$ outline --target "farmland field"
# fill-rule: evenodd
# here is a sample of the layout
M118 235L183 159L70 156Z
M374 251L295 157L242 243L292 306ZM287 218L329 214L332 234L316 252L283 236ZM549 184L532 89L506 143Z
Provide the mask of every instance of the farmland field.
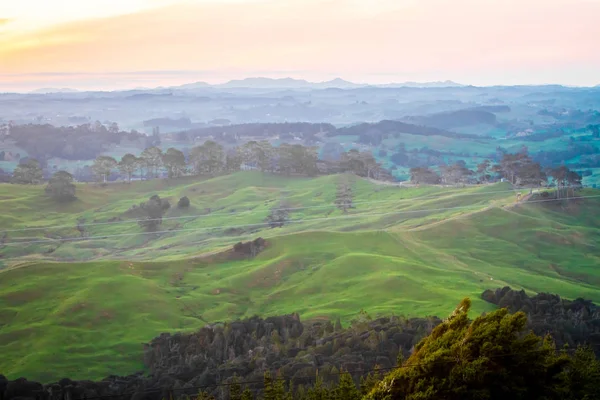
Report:
M596 249L600 239L599 191L585 188L575 199L556 201L536 195L517 204L514 190L504 183L456 188L434 186L406 187L379 185L360 178L353 180L354 207L346 215L334 206L337 175L314 178L287 178L255 172L240 172L231 175L200 179L196 177L110 185L78 184L76 201L60 205L45 197L41 186L0 185L0 205L5 212L0 217L2 232L0 284L0 371L10 377L26 376L46 381L67 376L74 378L100 378L110 374L126 374L141 369L141 345L162 332L196 329L204 324L257 314L268 316L297 311L303 319L339 316L345 324L363 308L372 314L446 315L463 296L474 299L474 313L490 310L491 305L479 299L482 290L508 285L531 292L548 291L570 298L581 297L600 302L600 252ZM126 214L128 209L157 193L172 204L157 233L146 232ZM267 247L254 258L228 258L225 251L237 242L259 237L267 239ZM289 208L290 220L283 228L270 229L264 222L269 210L280 203ZM187 195L192 205L184 210L175 206L180 197ZM78 219L85 227L83 240L77 227Z

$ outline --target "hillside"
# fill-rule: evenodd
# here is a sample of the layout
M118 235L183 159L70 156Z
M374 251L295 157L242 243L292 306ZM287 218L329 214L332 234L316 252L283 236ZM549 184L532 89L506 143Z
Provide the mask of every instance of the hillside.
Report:
M0 261L8 266L30 258L58 261L73 261L98 259L163 260L195 255L210 250L217 250L259 233L265 237L315 230L350 231L382 229L394 226L416 227L475 210L497 202L514 203L515 193L506 185L460 188L383 186L358 178L352 182L354 206L347 215L335 207L336 190L341 178L334 175L315 178L291 178L254 172L240 172L210 179L193 177L171 180L157 180L127 184L117 183L106 186L82 184L78 186L77 201L61 205L46 197L41 186L0 185L0 201L3 208L12 212L0 215L0 223L4 230L3 242L6 246L0 250ZM169 200L172 206L165 215L158 233L144 232L127 212L131 208L155 194ZM282 203L289 209L290 224L280 229L266 229L265 219L272 208ZM192 206L184 210L174 207L181 196L188 196ZM78 223L84 227L83 235L77 228Z
M345 324L362 308L374 315L403 314L409 316L446 315L463 296L477 298L487 288L507 285L530 292L549 291L570 298L582 297L600 302L599 254L596 247L600 240L599 192L588 188L577 195L590 198L556 202L533 197L516 205L514 192L506 184L461 188L380 186L364 180L355 180L354 205L347 216L333 206L338 176L292 179L247 172L209 179L156 180L128 185L79 185L77 202L59 206L44 197L42 188L0 185L0 203L12 213L0 216L4 233L0 256L5 268L0 273L0 370L10 377L23 375L46 381L66 376L78 379L130 373L141 368L141 345L162 332L197 329L207 323L257 315L269 316L297 312L305 321L338 316ZM171 207L158 233L148 234L124 216L128 208L156 193L175 204L181 196L188 195L193 206L186 211ZM219 255L234 244L261 236L267 240L267 248L252 259L230 259ZM288 205L292 222L282 228L270 229L263 222L269 211L283 197ZM77 218L86 218L86 241L75 241ZM474 313L492 309L493 305L474 299ZM28 227L46 227L38 231L22 231ZM17 244L17 240L45 242Z
M66 379L44 384L21 378L10 381L0 374L0 392L6 400L28 397L45 398L82 398L111 397L125 400L143 398L153 400L168 398L181 399L197 395L199 388L217 398L237 399L233 386L241 381L252 394L266 397L267 387L263 378L266 371L290 383L289 388L299 400L314 383L318 375L330 392L342 380L340 373L347 374L365 395L377 375L397 374L400 361L404 367L423 349L422 344L450 320L436 317L408 318L396 315L374 318L362 310L349 324L331 320L304 321L296 314L263 318L259 316L209 325L193 332L182 334L164 333L144 344L143 356L144 364L151 374L112 375L96 382ZM507 308L513 313L520 311L528 315L515 324L505 324L517 329L512 338L523 338L522 331L532 331L540 337L550 333L558 349L566 345L576 350L574 356L587 354L582 365L591 384L598 381L590 370L599 370L599 361L594 359L594 353L599 354L600 335L596 333L600 309L593 303L584 299L569 300L546 292L528 297L525 292L506 287L485 291L481 298ZM509 357L520 357L532 352L509 350L510 336L503 331L494 350L498 356L479 355L481 359L505 360ZM500 310L478 317L478 326L494 337L502 329L489 329L490 324L499 325L497 316L505 313ZM524 365L531 370L531 362L517 362L513 359L506 362L508 366ZM481 342L481 335L470 334L464 339L476 344ZM583 354L578 346L588 343L590 349ZM448 360L436 360L437 367L448 364ZM584 389L577 380L573 390ZM587 385L588 393L598 392ZM480 360L468 359L475 366ZM488 323L482 323L482 318L488 318ZM487 374L494 379L497 374ZM462 346L470 350L474 346ZM583 395L572 398L588 398ZM491 347L481 344L480 348ZM345 396L340 398L361 398Z

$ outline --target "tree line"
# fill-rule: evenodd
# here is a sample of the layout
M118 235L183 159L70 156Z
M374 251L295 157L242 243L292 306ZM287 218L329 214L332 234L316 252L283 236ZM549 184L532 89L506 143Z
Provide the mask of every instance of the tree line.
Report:
M159 147L154 146L147 148L138 156L128 153L119 160L109 156L98 156L91 167L98 181L106 182L117 170L129 183L137 172L140 178L151 179L160 177L173 178L189 175L214 175L250 169L276 174L310 176L343 172L351 172L357 175L372 178L390 178L389 174L376 160L370 152L351 150L343 154L337 162L319 160L317 147L311 147L298 144L282 144L276 147L265 141L251 141L241 146L230 148L226 148L213 140L209 140L200 145L192 148L187 156L181 150L170 148L163 152Z
M514 154L505 153L499 163L494 164L489 160L485 160L477 165L476 170L469 170L463 160L451 165L441 165L438 172L428 167L415 167L410 169L411 182L417 184L444 184L453 185L486 183L496 181L502 178L516 186L537 187L547 185L550 177L558 190L558 195L567 194L566 190L582 186L582 176L563 165L556 168L544 168L530 157L525 150Z
M392 179L391 175L376 160L370 152L361 152L355 149L343 153L338 161L329 161L319 160L317 147L310 147L297 144L282 144L276 147L265 141L251 141L241 146L230 148L226 148L217 142L209 140L200 145L192 148L187 156L180 150L171 147L165 151L156 146L148 147L137 156L130 153L126 154L119 160L107 155L98 156L90 167L94 181L104 183L118 178L130 183L136 176L147 180L165 177L170 179L185 176L211 176L249 169L276 174L310 176L348 172L359 176L380 179ZM41 184L44 180L43 168L36 159L30 158L16 166L10 182L17 184ZM75 198L74 176L67 171L58 171L50 178L47 193L59 200L66 200Z
M452 314L419 342L406 360L400 352L396 368L386 370L376 366L372 371L365 371L357 381L348 370L341 370L333 376L326 374L327 382L319 373L294 382L277 373L265 370L262 385L254 382L244 385L236 375L220 388L202 390L194 398L207 400L218 398L233 400L392 400L396 399L449 400L479 399L502 400L509 398L517 400L591 400L600 398L600 363L590 346L558 349L551 336L542 337L526 331L527 315L523 312L512 313L503 308L470 320L467 315L471 308L471 301L467 297L457 307ZM189 399L187 395L175 396L170 392L172 398Z

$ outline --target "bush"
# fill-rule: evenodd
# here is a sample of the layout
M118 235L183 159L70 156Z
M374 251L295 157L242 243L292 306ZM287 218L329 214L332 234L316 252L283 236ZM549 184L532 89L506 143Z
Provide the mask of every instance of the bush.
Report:
M60 202L73 201L76 197L76 187L73 183L73 176L69 173L65 171L58 171L51 177L48 184L45 189L45 193L49 196Z
M149 200L149 201L141 203L138 209L144 217L138 221L139 225L149 231L155 230L162 222L162 217L166 210L170 209L170 202L166 199L162 199L157 195L153 195Z
M185 197L180 198L177 205L179 209L180 208L188 208L190 205L190 201L188 197L187 196L183 196Z

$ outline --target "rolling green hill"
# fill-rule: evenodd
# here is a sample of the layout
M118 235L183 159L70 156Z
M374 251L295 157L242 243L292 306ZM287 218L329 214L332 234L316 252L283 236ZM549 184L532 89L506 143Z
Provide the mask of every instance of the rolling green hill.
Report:
M491 305L478 299L482 290L507 285L532 292L549 291L571 298L583 297L600 302L600 250L599 191L585 190L578 195L590 198L558 202L542 200L535 196L523 203L515 203L515 193L505 184L463 188L381 186L361 179L354 182L355 208L345 215L334 207L337 175L308 179L293 179L248 172L202 180L192 179L78 187L78 201L61 206L44 197L42 188L0 185L0 226L6 231L0 253L4 268L0 274L0 371L10 377L25 376L46 381L67 376L78 379L130 373L140 369L142 344L162 332L195 329L202 325L255 314L268 315L297 312L305 319L339 317L347 323L361 308L374 314L447 315L462 297L474 298L474 313L489 310ZM191 198L192 207L184 212L172 206L163 223L160 234L147 234L123 214L129 207L155 194L169 198L173 206L183 194ZM234 243L260 237L268 239L268 247L254 259L236 260L219 255ZM261 224L271 207L284 198L293 222L280 229L270 229ZM86 218L88 241L59 241L79 235L75 227L78 218ZM18 240L51 242L17 244ZM38 231L24 230L32 227L46 227Z

